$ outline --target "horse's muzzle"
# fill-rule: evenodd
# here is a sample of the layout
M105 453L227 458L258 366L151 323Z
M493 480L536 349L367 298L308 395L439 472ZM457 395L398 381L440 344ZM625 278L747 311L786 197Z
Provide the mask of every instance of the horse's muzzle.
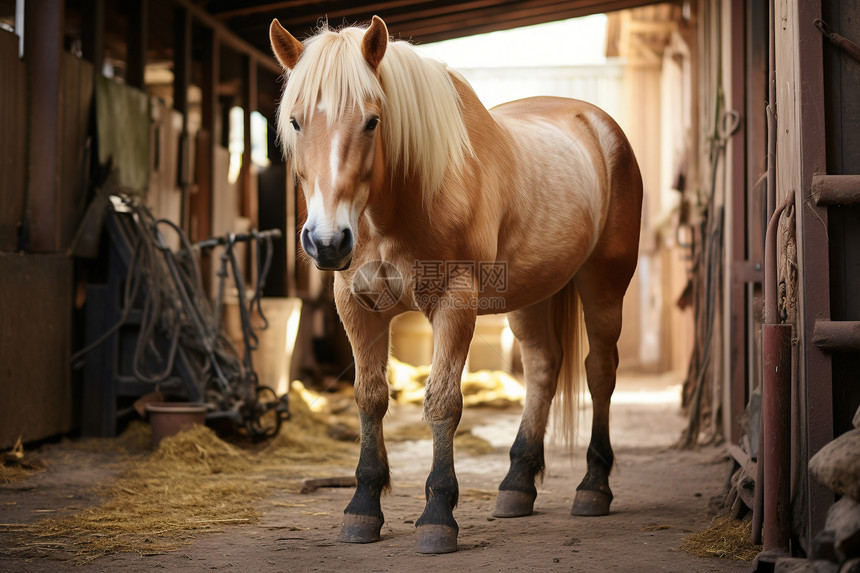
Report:
M304 228L301 234L301 241L303 249L313 260L318 269L337 271L346 270L350 266L354 244L352 231L348 228L339 231L331 236L321 237L312 230Z

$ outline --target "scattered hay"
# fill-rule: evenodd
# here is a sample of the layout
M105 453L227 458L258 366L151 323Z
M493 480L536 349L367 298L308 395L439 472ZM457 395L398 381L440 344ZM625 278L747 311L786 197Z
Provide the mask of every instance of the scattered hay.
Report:
M258 455L265 468L274 464L282 466L285 462L332 466L353 466L357 460L357 443L338 441L329 436L330 425L312 410L316 408L318 412L324 411L325 406L320 406L326 398L306 389L301 382L294 381L291 387L290 398L291 419L284 424L281 431Z
M64 448L80 451L86 451L100 453L127 454L137 454L152 450L151 430L149 424L143 420L133 420L119 436L102 438L96 437L77 440L64 440Z
M456 453L463 453L471 455L482 455L495 452L497 447L492 446L487 440L471 433L471 431L464 432L456 434L454 438L454 447Z
M224 525L254 523L262 514L253 505L261 499L270 485L263 481L250 479L244 474L254 465L249 458L217 437L212 430L203 426L195 427L163 440L158 450L150 456L132 462L119 480L104 487L105 503L68 517L46 519L33 525L24 543L31 545L34 540L48 545L63 539L81 564L101 556L121 552L149 553L177 549L200 532L216 530Z
M659 524L651 524L653 525L648 525L640 529L643 532L651 532L660 531L670 529L674 526L669 525Z
M499 407L503 408L524 403L525 389L517 379L502 371L481 370L464 374L461 383L465 407ZM422 404L425 392L425 383L430 373L430 366L413 366L390 356L387 373L391 396L400 403Z
M25 479L31 475L33 471L25 469L22 467L17 465L13 466L8 466L4 464L0 466L0 484L6 484L16 482Z
M416 421L398 425L384 430L384 435L386 442L393 442L391 443L401 442L423 440L432 440L432 433L428 424L423 421Z
M257 523L261 516L258 505L271 487L286 488L284 478L291 473L312 474L314 469L299 468L295 462L354 465L358 446L333 440L326 435L328 425L314 413L300 394L291 394L293 420L283 425L282 433L262 449L250 447L251 452L244 451L223 441L210 429L204 426L195 426L174 436L164 438L157 450L148 455L125 458L126 467L118 480L102 488L105 500L102 504L70 516L45 519L24 530L16 541L19 545L45 550L59 549L69 551L81 565L101 556L123 552L136 552L144 555L178 549L186 545L199 534L220 531L224 526ZM136 427L120 440L123 448L135 448L150 437L142 427ZM121 450L105 442L94 446L117 452Z
M169 472L173 471L199 473L240 473L249 468L251 461L248 456L229 444L223 441L208 426L194 425L191 429L163 438L158 448L143 465L152 467L154 471L163 470Z
M21 437L19 437L11 450L3 454L3 460L0 464L0 484L12 483L25 479L34 473L43 470L46 466L42 460L30 454L25 453Z
M497 491L485 490L470 488L460 493L460 497L465 499L488 500L495 500L497 496Z
M693 555L704 557L748 561L752 561L761 550L761 546L752 544L750 540L751 524L747 522L732 519L725 516L719 516L714 519L706 530L683 538L680 549Z

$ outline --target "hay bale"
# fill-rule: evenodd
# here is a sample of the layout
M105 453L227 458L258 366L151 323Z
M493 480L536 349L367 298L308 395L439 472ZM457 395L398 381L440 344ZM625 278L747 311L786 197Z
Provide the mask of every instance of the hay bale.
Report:
M680 547L681 550L696 556L713 558L748 561L752 561L761 550L761 546L752 544L750 540L751 524L747 522L732 519L726 516L717 517L713 520L705 531L693 534L684 538Z
M819 482L838 494L848 496L860 502L860 429L853 429L841 435L826 445L809 460L809 469Z

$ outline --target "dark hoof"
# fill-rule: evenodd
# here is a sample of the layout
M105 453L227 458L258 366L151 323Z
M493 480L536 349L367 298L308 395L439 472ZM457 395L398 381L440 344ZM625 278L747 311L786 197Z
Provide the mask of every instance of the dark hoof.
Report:
M383 522L382 518L370 516L351 514L344 514L344 521L341 532L339 537L339 541L349 543L366 543L375 542L380 539L380 532Z
M523 492L511 490L499 490L496 501L495 509L492 514L494 517L505 518L510 518L530 515L533 511L535 496Z
M432 554L438 554L455 552L458 548L457 543L457 530L451 526L428 524L416 527L416 542L415 549L417 553Z
M600 516L608 514L612 499L612 495L601 492L584 490L577 490L571 511L571 515L578 516Z

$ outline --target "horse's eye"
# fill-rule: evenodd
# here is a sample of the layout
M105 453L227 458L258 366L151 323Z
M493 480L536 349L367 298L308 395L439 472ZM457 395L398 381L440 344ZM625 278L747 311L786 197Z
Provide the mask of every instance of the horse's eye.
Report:
M378 125L380 120L378 116L372 116L368 121L365 129L368 131L372 131L376 129Z
M301 129L298 123L295 118L290 118L290 123L296 132L300 132L302 130Z

